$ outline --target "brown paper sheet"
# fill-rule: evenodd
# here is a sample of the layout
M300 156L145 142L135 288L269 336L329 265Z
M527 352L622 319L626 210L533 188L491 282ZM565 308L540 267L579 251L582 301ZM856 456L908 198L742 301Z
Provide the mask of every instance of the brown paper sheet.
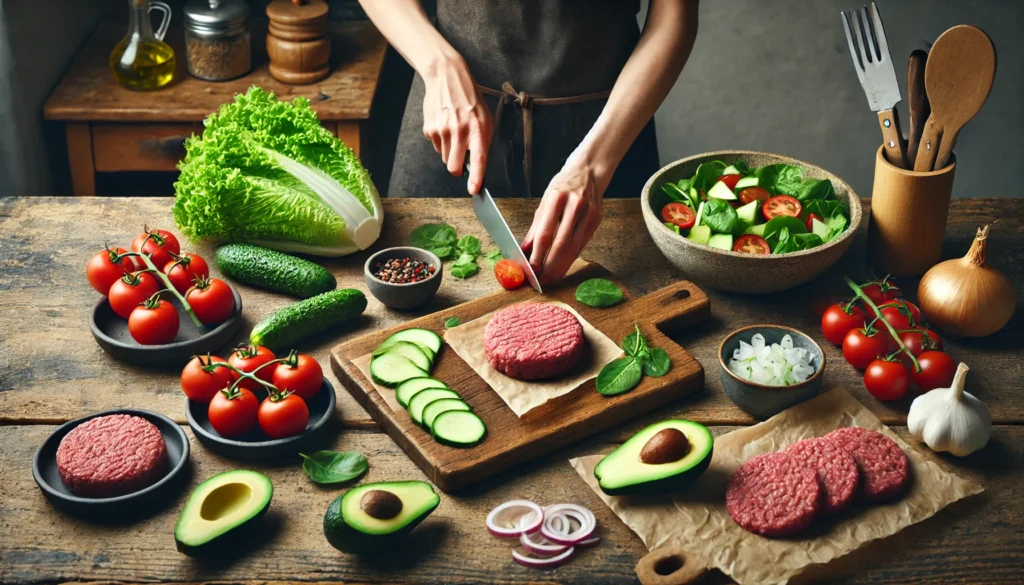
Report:
M873 540L889 536L910 525L927 519L944 507L960 499L984 491L978 483L950 473L901 440L860 403L843 389L837 388L783 412L764 422L716 437L712 462L702 477L686 492L669 496L606 496L598 486L592 471L603 455L595 455L572 459L570 463L591 488L642 540L650 551L667 544L674 544L718 568L741 584L783 584L809 566L826 563L850 552ZM776 451L798 440L823 435L837 428L855 426L877 430L895 440L908 456L912 477L911 487L901 499L884 505L856 505L835 517L816 520L806 531L794 537L779 539L766 538L743 530L729 516L724 503L726 484L733 470L742 462L759 454Z
M489 313L478 318L446 330L444 339L456 352L504 401L515 414L521 417L531 410L547 402L570 392L589 380L595 378L605 365L624 354L618 345L584 319L574 308L562 302L552 301L550 303L569 311L578 319L583 327L587 350L580 364L564 378L546 381L521 381L509 377L492 368L485 357L483 338L484 330L493 313Z

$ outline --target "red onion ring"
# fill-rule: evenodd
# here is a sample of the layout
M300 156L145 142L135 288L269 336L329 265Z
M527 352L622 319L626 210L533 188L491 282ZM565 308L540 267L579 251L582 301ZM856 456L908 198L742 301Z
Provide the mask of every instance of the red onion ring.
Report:
M551 568L556 567L566 562L571 559L575 552L574 547L569 547L563 552L555 556L540 558L531 557L524 554L513 548L512 553L513 560L517 563L524 566L532 568Z
M531 535L523 533L519 538L522 548L531 555L541 557L548 557L562 554L569 546L553 543L543 536L535 533Z
M578 542L575 546L578 548L587 548L595 546L601 542L601 536L595 536Z
M488 531L493 535L500 538L516 538L524 534L532 534L542 527L544 520L544 512L540 506L528 500L512 500L499 505L490 512L485 521ZM505 517L513 510L523 512L512 519ZM532 518L528 522L524 519L528 517ZM511 524L512 528L504 527Z
M586 508L572 504L557 504L545 508L545 517L542 524L541 533L544 537L554 543L571 546L590 538L596 528L596 517ZM581 526L574 531L570 531L571 527L569 518L575 519ZM564 526L556 527L558 517L564 517Z

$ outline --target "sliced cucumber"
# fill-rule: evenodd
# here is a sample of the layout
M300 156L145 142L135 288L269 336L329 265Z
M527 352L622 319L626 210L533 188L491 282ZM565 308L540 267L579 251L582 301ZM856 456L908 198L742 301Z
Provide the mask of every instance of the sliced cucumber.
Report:
M722 181L720 181L715 183L707 193L708 198L713 198L730 201L733 201L737 199L736 194Z
M444 412L455 410L464 411L470 411L471 409L469 405L460 399L452 398L442 398L431 402L423 409L422 418L424 426L428 428L432 426L434 419L439 415Z
M736 209L737 216L745 222L749 226L755 223L758 211L760 207L760 202L755 200L754 200Z
M708 243L709 246L723 250L731 251L733 247L733 236L730 234L715 234L710 237Z
M411 361L419 368L429 373L432 364L426 353L416 344L408 341L399 341L389 347L386 353L396 353L405 357Z
M416 328L411 328L397 332L386 339L378 346L377 350L384 350L400 341L406 341L426 346L436 354L440 352L443 342L442 338L432 331L426 329Z
M706 202L701 202L698 207L694 226L698 226L702 225L702 213Z
M408 408L409 402L414 395L423 390L431 388L447 388L446 384L435 379L427 377L409 379L399 384L396 390L396 397L398 401L403 407Z
M707 226L697 225L691 228L688 239L697 243L706 245L712 234L711 228Z
M373 381L384 386L393 388L405 381L414 378L428 377L428 372L420 368L407 358L397 353L388 352L372 359L369 368Z
M486 427L481 419L474 412L453 410L442 413L435 418L431 427L431 433L438 442L455 447L470 447L480 443L486 433Z
M446 398L460 398L458 394L450 389L443 388L433 388L420 391L410 399L409 404L407 409L411 417L418 424L422 424L422 418L423 410L427 405L435 400Z
M824 223L816 218L812 218L811 222L812 224L811 233L817 235L821 238L823 242L827 241L828 229Z
M763 237L765 229L766 223L752 225L746 228L743 233L746 234L751 234Z
M729 165L722 171L721 176L729 175L740 174L742 173L733 165Z
M735 190L738 191L750 187L758 186L759 182L758 177L755 175L742 178L736 183Z
M427 356L430 361L432 366L436 358L436 353L429 347L419 343L415 343L423 353ZM384 347L379 346L370 354L374 357L388 352L395 344ZM407 342L411 344L415 342Z

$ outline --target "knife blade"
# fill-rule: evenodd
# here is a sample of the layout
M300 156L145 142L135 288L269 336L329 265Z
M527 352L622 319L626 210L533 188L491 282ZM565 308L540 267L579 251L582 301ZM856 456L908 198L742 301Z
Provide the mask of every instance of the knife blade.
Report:
M543 292L539 281L526 256L486 187L482 187L479 194L472 196L472 207L478 219L485 229L504 257L514 262L521 267L529 284L539 292Z

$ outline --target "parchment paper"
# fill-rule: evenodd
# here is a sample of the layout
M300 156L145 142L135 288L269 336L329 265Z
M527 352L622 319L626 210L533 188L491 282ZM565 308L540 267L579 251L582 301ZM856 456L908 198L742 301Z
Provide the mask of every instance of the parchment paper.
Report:
M606 496L598 486L592 471L603 456L597 455L571 459L570 463L593 490L642 540L650 551L668 543L675 544L717 567L741 584L783 584L812 564L826 563L876 539L887 537L910 525L928 518L952 502L983 491L979 483L953 475L901 440L844 389L837 388L783 412L762 423L716 437L711 465L698 481L687 491L670 496ZM836 516L818 519L804 532L789 538L767 538L748 532L737 525L728 514L724 501L726 485L733 470L742 462L758 454L776 451L798 440L823 435L838 427L859 426L879 431L896 441L907 455L910 463L912 485L901 499L882 505L856 505Z
M485 357L483 338L484 330L493 312L445 331L444 339L456 352L504 401L517 416L521 417L530 410L560 396L567 394L587 381L596 377L604 365L624 354L617 344L590 324L572 307L562 302L546 301L572 313L582 325L587 348L584 357L574 370L562 378L546 381L521 381L509 377L492 368Z

